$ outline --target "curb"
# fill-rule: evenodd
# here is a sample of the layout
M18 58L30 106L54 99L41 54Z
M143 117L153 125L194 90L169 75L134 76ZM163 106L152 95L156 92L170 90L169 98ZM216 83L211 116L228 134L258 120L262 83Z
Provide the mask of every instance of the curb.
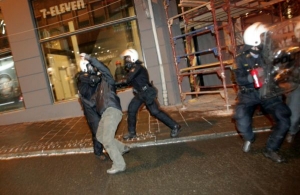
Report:
M126 144L131 148L136 148L153 146L157 146L171 144L181 143L192 142L202 140L214 139L218 138L234 136L236 136L239 134L235 131L231 131L229 132L221 133L217 133L202 135L183 137L176 138L176 139L172 138L161 140L152 141L140 143L138 143ZM30 152L17 153L5 154L0 155L0 160L7 160L25 158L35 157L52 156L58 156L74 154L80 154L93 153L93 147L88 147L84 148L63 149L57 150L46 150ZM254 132L257 133L266 132L270 131L269 127L268 129L255 129Z

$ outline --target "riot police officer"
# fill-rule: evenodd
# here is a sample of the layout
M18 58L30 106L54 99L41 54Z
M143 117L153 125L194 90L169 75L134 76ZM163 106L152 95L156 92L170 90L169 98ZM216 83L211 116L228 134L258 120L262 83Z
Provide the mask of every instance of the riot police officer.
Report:
M295 136L299 133L300 129L299 130L300 120L300 100L299 102L300 96L300 77L297 78L299 78L298 85L295 90L292 91L286 94L287 97L286 102L287 100L287 104L291 110L292 114L290 120L291 118L291 125L286 137L286 139L288 143L292 143L294 140ZM298 20L297 23L295 27L294 28L295 42L297 43L297 47L299 45L300 41L300 23ZM299 52L298 50L297 58L298 58L296 63L298 64L298 68L300 65L299 60Z
M235 109L234 117L236 121L236 127L241 134L244 140L244 144L242 150L245 152L249 152L252 144L255 140L255 136L252 127L252 117L257 105L261 105L264 111L273 117L275 124L272 128L272 131L267 141L266 146L263 152L264 156L278 163L284 162L285 160L282 156L278 154L278 151L290 126L290 120L289 118L291 114L290 110L278 95L272 97L264 98L260 95L262 87L264 83L263 77L267 74L267 70L261 51L261 34L267 32L266 26L258 22L250 26L246 29L243 36L245 44L243 52L236 57L234 71L237 84L239 88L238 97L238 102Z
M141 61L138 58L138 54L136 50L132 49L128 49L122 52L121 56L124 60L124 66L127 72L127 78L126 82L133 87L134 96L130 103L128 107L128 120L127 118L128 126L128 134L125 134L123 137L125 140L136 137L136 116L139 109L142 104L145 104L150 113L155 117L166 125L171 129L170 137L173 138L178 137L178 135L181 130L181 126L160 109L156 101L157 92L150 82L148 73L147 69L143 66Z
M78 92L80 96L89 100L95 92L96 90L96 85L99 80L94 78L97 78L96 72L92 71L88 71L87 64L88 66L88 61L87 61L83 59L85 55L83 52L82 54L80 54L81 59L80 66L81 71L77 73L75 77L77 81L77 84ZM89 105L80 98L80 102L83 108L84 114L88 123L90 129L92 134L93 147L94 153L99 159L103 160L107 159L106 154L103 153L103 145L97 140L96 136L99 120L100 122L100 117L97 113L95 108Z

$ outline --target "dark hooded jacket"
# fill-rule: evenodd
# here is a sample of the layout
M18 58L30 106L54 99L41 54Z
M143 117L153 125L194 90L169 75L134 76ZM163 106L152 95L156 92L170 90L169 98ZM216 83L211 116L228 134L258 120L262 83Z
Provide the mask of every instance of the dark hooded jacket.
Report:
M112 107L118 109L122 111L120 100L116 93L115 82L110 72L110 71L104 64L93 57L87 60L89 61L92 66L96 67L101 74L100 77L101 77L101 81L102 82L98 83L97 88L95 93L89 102L86 98L84 101L88 103L92 106L96 106L97 114L102 115L107 108Z

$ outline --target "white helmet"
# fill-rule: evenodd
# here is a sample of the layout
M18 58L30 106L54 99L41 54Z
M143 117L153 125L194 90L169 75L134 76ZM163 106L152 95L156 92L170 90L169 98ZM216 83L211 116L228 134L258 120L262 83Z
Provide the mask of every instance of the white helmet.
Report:
M80 57L85 57L86 55L86 53L80 53Z
M82 72L87 72L87 64L90 63L86 60L82 59L81 61L80 59L80 68Z
M138 54L136 50L132 49L127 49L121 53L120 57L123 58L126 56L130 56L131 59L129 60L134 63L135 62L138 60Z
M84 58L86 54L87 53L81 53L80 56L80 68L82 72L87 72L87 66L86 66L89 62L86 60Z
M245 44L248 45L253 46L257 46L261 44L261 39L260 35L263 33L268 31L267 27L263 24L261 22L257 22L253 24L246 29L243 36Z

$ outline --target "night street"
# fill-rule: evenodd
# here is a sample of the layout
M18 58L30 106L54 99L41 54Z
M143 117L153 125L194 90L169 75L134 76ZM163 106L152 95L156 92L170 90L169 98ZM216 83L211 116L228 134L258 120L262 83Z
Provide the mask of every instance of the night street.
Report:
M291 145L284 143L281 152L288 158L288 163L278 164L264 157L261 152L263 148L269 132L257 134L257 140L249 154L241 152L242 140L237 136L203 140L194 142L137 148L133 148L129 153L124 155L127 166L127 170L123 173L119 173L115 175L108 175L105 171L111 167L111 161L101 161L92 154L80 154L59 156L39 157L21 159L5 160L0 161L0 182L1 194L5 195L30 194L102 194L108 195L131 194L207 194L264 194L268 195L285 194L299 194L300 162L299 136L295 140L297 144Z

